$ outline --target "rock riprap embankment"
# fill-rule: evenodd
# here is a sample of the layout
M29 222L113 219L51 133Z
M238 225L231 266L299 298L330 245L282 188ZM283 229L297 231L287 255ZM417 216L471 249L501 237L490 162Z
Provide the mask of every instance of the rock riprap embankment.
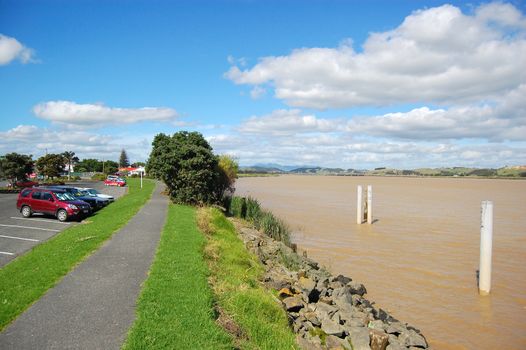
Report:
M340 275L335 277L311 259L297 254L289 247L257 231L239 224L238 229L248 249L259 257L266 270L263 281L268 287L276 290L284 308L287 312L292 327L297 336L298 344L304 349L335 349L376 350L427 349L428 345L424 336L415 328L399 321L380 308L376 308L372 302L365 298L366 290L363 284L357 282L348 277Z

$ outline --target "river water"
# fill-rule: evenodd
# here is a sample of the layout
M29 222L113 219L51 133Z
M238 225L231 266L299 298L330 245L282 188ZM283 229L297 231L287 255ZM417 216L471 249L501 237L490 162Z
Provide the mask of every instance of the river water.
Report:
M280 176L276 177L240 178L236 184L236 195L249 195L259 200L262 205L287 222L293 231L293 242L335 274L344 274L365 285L368 291L368 298L400 320L421 329L434 349L526 349L526 181L453 178L360 177L314 176ZM479 262L481 200L491 200L494 204L493 264L491 295L483 297L478 294L476 273ZM356 185L373 185L374 224L356 224Z

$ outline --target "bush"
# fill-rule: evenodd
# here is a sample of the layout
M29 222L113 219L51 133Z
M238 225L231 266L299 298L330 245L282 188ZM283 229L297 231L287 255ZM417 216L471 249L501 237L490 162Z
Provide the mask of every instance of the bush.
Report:
M94 174L91 178L91 180L100 181L104 181L106 179L106 175L101 173L98 173Z
M262 210L258 201L250 197L246 198L237 196L231 197L228 213L232 216L244 219L252 223L257 230L261 230L267 235L276 240L281 241L289 247L291 243L290 238L290 230L287 224L282 220L278 218L272 213L268 211Z

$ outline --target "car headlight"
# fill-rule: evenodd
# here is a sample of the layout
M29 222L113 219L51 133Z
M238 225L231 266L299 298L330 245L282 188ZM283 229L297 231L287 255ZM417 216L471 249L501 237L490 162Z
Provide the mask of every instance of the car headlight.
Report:
M74 210L77 210L78 208L76 205L72 204L68 204L68 207Z

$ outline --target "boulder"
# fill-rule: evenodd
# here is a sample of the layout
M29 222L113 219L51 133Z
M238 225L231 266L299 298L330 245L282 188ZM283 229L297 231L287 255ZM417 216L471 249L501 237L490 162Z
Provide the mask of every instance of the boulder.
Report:
M347 341L338 337L331 335L330 335L326 337L325 342L326 348L330 350L351 350L351 346L350 345Z
M349 336L352 347L353 350L371 350L370 345L370 341L369 332L367 328L363 327L349 327Z
M400 322L392 322L388 324L388 325L385 329L388 334L393 334L398 335L402 333L403 332L407 331L407 327Z
M321 326L321 323L316 315L316 313L311 311L309 311L304 314L304 315L307 321L311 323L313 325L318 327Z
M424 337L415 331L411 329L403 332L398 336L399 341L404 345L407 347L414 347L427 348L427 342Z
M289 297L294 296L294 295L290 290L289 288L283 288L279 290L278 295L279 297L283 299Z
M389 336L384 332L380 330L374 329L369 329L370 343L371 350L386 350L387 344L388 344Z
M305 338L297 335L296 340L298 344L302 350L322 350L323 348L321 343L321 339L318 337L311 337Z
M328 318L322 320L321 329L328 335L333 335L342 338L344 337L346 332L344 328L338 323Z
M300 309L304 307L304 304L300 297L294 296L295 297L290 297L283 299L283 303L285 308L288 312L296 312L300 310Z
M338 281L345 285L352 281L352 279L348 277L344 276L340 274L336 277L333 278L332 281Z
M316 309L315 311L317 316L320 320L324 318L331 318L338 310L339 309L335 307L324 303L320 303L316 304Z
M363 284L353 281L352 281L347 284L348 288L349 287L352 294L356 294L362 296L367 293L365 286Z
M353 305L352 304L352 296L351 289L346 286L342 286L344 287L340 287L333 290L332 297L336 305L343 306L349 304Z
M376 329L379 330L384 331L386 326L383 321L379 320L373 320L368 323L368 327L372 329Z

